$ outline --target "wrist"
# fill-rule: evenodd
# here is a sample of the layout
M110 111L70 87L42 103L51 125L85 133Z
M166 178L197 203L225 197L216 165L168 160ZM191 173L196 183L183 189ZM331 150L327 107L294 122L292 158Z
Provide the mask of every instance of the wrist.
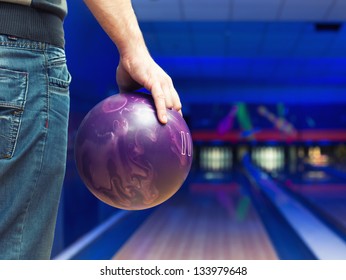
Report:
M135 31L135 30L131 31L127 30L130 32L134 32L132 34L126 33L128 34L127 36L123 36L117 40L114 41L118 49L121 58L138 57L142 57L143 55L145 56L149 54L142 34L139 30Z

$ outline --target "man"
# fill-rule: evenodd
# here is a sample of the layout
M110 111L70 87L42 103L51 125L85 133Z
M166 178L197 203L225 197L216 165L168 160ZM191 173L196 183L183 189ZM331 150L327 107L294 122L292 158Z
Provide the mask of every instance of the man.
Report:
M67 12L66 0L0 0L0 216L0 259L46 259L50 258L59 201L65 170L69 105L69 84L71 79L67 68L65 59L63 22ZM143 86L153 94L159 120L163 123L167 123L166 108L171 108L181 112L180 100L169 76L154 62L147 49L135 15L130 0L85 0L86 4L119 50L120 59L116 74L116 80L121 91L131 91Z

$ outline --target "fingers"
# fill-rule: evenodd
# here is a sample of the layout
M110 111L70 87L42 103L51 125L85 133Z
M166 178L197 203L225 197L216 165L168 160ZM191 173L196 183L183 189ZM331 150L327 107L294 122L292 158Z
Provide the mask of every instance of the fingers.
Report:
M154 101L157 113L157 116L160 122L164 124L166 124L168 120L167 118L166 105L165 99L166 101L165 95L160 85L161 84L156 83L152 88L152 94Z
M181 104L179 96L173 85L173 82L170 89L170 91L173 105L172 108L179 112L181 115L182 113L182 104Z
M179 96L173 85L171 78L167 75L161 82L157 82L152 88L152 94L155 104L157 110L157 114L158 118L161 123L166 124L168 120L167 117L167 109L172 109L178 111L182 116L182 107Z

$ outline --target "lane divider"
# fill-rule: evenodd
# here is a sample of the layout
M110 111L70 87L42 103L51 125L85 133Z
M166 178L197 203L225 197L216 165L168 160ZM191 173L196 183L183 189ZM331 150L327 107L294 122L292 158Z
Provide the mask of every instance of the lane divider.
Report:
M59 254L53 260L68 260L72 259L88 246L110 229L118 222L128 216L130 212L125 210L121 210L118 212L103 223L98 226L89 232Z

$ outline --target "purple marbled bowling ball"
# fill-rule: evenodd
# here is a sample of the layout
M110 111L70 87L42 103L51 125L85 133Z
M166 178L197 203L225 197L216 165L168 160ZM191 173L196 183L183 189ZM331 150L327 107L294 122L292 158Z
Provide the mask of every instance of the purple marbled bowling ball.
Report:
M75 146L75 156L77 168L81 178L90 191L100 200L114 207L129 210L137 210L149 208L161 204L177 192L185 180L191 168L193 148L191 134L187 125L179 113L174 110L167 110L168 118L168 124L162 125L157 118L153 100L151 95L142 93L120 93L107 98L99 103L86 115L77 132Z

